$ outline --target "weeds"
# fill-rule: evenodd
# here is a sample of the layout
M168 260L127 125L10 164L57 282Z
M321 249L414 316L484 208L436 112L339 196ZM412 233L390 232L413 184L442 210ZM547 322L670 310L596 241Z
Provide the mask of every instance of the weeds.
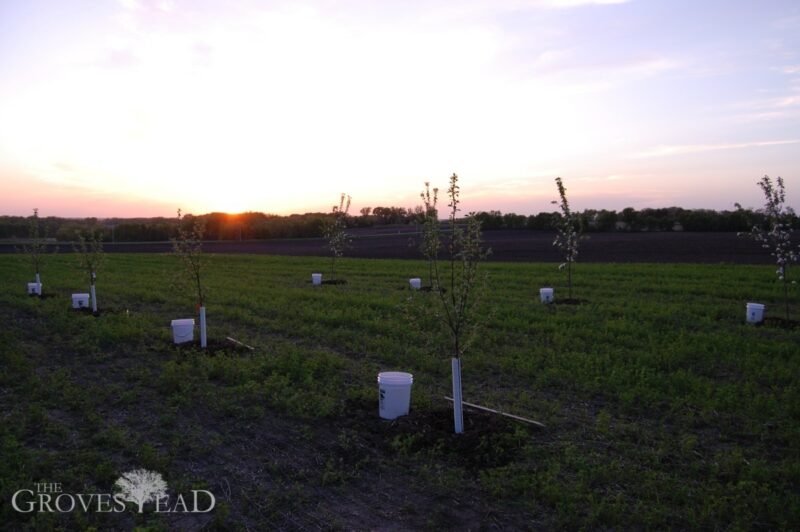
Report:
M547 422L544 432L506 423L497 431L483 416L469 415L463 435L453 435L447 402L449 367L419 344L420 334L396 310L410 294L397 288L397 279L427 266L426 262L342 259L339 265L353 281L338 291L309 291L300 278L319 259L254 256L204 256L203 278L215 286L219 325L258 349L251 353L172 349L165 323L183 299L165 290L163 270L175 264L173 256L107 254L102 279L117 288L106 297L112 306L132 309L100 320L65 313L64 299L33 300L12 289L0 290L0 410L0 499L40 481L62 481L65 489L106 492L122 472L141 467L160 471L171 487L205 482L221 502L227 483L229 512L213 512L223 528L320 528L319 515L344 527L379 527L390 517L403 528L421 529L431 515L441 528L498 527L513 529L794 529L800 520L795 487L800 483L795 445L799 438L800 392L797 382L799 330L745 326L740 317L743 297L771 297L775 292L771 266L599 264L582 265L594 282L582 289L594 303L552 312L530 303L521 288L531 276L548 276L549 264L481 263L478 276L488 271L493 283L482 300L497 311L485 317L463 361L469 364L463 392L478 403ZM177 526L165 516L146 512L136 520L93 513L50 515L21 514L0 504L0 521L8 529L171 529ZM375 374L398 367L415 374L410 415L388 426L378 419ZM74 281L74 256L49 258L46 271L55 293L66 294ZM0 257L0 284L11 288L29 275L27 256ZM438 310L438 293L411 294ZM440 266L446 280L445 241Z

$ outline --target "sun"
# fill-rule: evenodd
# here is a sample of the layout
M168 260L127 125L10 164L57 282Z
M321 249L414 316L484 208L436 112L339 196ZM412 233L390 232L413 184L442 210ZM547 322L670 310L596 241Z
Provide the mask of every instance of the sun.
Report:
M259 206L255 204L253 196L243 192L236 186L231 189L216 190L211 193L206 194L197 201L198 212L222 212L230 214L236 214L250 211L259 210Z

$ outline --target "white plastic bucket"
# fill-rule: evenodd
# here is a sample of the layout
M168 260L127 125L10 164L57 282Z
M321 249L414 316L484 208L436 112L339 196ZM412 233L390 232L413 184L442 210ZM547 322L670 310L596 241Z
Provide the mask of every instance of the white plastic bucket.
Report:
M89 304L89 293L73 293L72 296L72 309L88 308Z
M542 303L552 303L554 295L554 288L540 288L540 298Z
M315 285L321 285L322 279L322 274L320 273L312 273L312 284Z
M171 321L171 324L173 332L173 339L175 344L179 344L193 341L194 323L194 319L177 319Z
M41 290L42 284L40 283L34 282L30 282L28 283L27 284L27 293L30 295L41 295Z
M402 372L380 372L377 377L379 392L379 414L381 418L390 420L408 414L410 407L411 389L413 381L413 374Z
M410 278L409 281L411 289L419 290L421 287L421 279L419 278Z
M764 317L764 313L765 305L757 303L747 303L746 308L746 321L749 323L759 323L763 321Z

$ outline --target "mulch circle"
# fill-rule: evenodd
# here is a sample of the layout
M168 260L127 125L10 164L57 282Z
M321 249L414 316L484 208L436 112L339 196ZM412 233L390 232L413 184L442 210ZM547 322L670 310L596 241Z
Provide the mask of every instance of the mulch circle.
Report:
M29 294L30 297L35 297L43 300L46 299L52 299L58 297L58 295L53 293L44 293L40 295L36 294Z
M405 285L397 288L399 289L397 290L423 292L428 293L440 291L442 293L446 293L447 290L444 288L440 288L439 290L435 290L432 286L423 286L418 289L414 290L409 285Z
M129 309L121 309L113 307L103 307L99 308L97 312L92 312L91 307L85 307L75 308L71 306L68 307L69 311L74 313L81 314L91 315L95 317L99 317L103 315L124 314L130 314Z
M503 466L522 458L521 453L525 441L533 437L536 431L534 427L505 418L501 416L464 407L464 433L455 434L453 410L446 408L427 410L411 409L408 415L391 420L379 418L377 398L374 404L349 404L347 410L350 415L341 423L358 432L371 446L389 454L402 453L409 454L430 452L442 455L446 460L471 468L477 469Z

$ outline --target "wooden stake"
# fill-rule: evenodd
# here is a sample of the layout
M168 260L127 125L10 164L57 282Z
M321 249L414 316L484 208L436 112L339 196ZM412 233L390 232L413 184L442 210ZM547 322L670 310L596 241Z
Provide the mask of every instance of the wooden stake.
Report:
M472 408L500 415L523 422L537 426L543 428L547 426L540 422L500 411L486 407L464 401L462 401L462 404ZM444 398L452 403L453 399L452 398L445 396Z
M234 343L242 346L249 349L249 350L254 351L255 349L254 347L250 346L239 341L231 337L226 337L226 339Z

